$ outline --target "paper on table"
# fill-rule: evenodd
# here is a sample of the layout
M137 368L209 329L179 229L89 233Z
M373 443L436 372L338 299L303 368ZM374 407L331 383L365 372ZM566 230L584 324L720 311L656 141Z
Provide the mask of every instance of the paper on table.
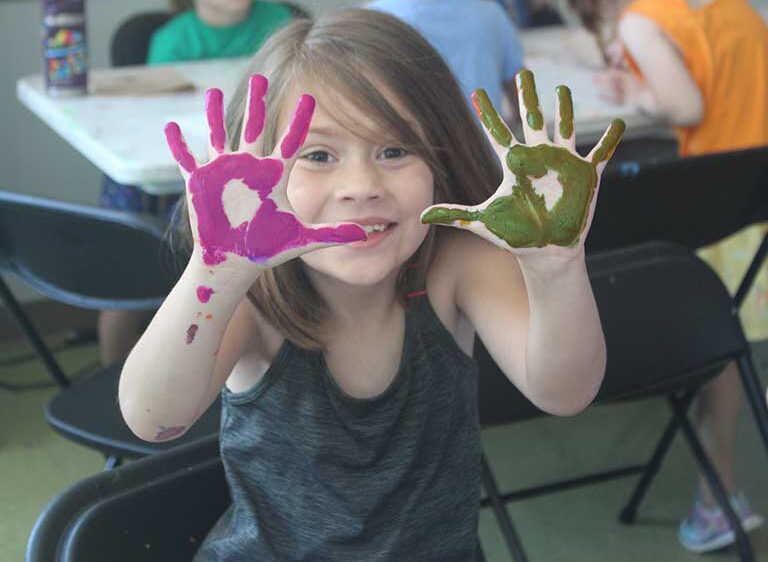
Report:
M124 68L92 71L89 80L89 93L93 95L120 96L147 95L195 91L195 85L183 77L173 68L166 66L149 67L145 66L135 66Z

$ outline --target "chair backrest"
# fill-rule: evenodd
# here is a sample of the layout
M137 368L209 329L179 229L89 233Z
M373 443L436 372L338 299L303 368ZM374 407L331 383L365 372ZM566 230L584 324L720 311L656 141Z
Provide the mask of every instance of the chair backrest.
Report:
M177 279L177 268L164 240L162 226L141 216L0 191L0 270L13 273L45 296L70 305L93 309L149 310L159 307Z
M586 244L587 252L618 248L654 240L673 241L695 249L715 242L755 222L768 220L768 146L746 150L647 163L627 163L606 171L602 181L594 220Z
M605 379L597 400L603 402L667 393L704 380L719 373L727 360L747 352L749 348L737 316L732 313L732 299L717 275L688 248L672 243L650 243L632 247L589 255L587 265L605 336L608 355ZM480 367L479 384L480 418L483 425L500 424L529 418L542 414L502 374L480 342L476 339L475 354Z
M231 502L219 456L217 435L135 461L114 470L102 472L74 484L51 501L39 516L29 537L25 561L33 562L189 562L208 532Z
M116 67L146 64L150 41L153 34L157 29L171 19L172 14L164 11L143 12L132 16L119 25L112 37L110 48L110 57L112 65Z

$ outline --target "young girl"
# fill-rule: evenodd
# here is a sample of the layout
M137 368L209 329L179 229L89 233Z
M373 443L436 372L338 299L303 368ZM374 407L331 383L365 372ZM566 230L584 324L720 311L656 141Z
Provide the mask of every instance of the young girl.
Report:
M595 32L607 48L606 59L616 67L603 76L605 96L618 102L629 101L664 119L676 128L681 157L760 146L768 144L768 28L757 11L745 0L571 0L587 26ZM742 400L739 376L735 364L729 364L721 375L702 388L697 407L697 426L703 442L718 471L747 530L752 530L762 524L762 518L753 512L743 494L737 491L734 473L734 446ZM734 536L702 476L692 513L680 525L680 540L687 549L696 552L708 551L733 543ZM730 290L735 291L766 231L765 226L754 226L700 251L700 256L717 271ZM748 338L753 341L768 339L768 269L763 268L741 309L741 320Z
M583 244L594 208L600 174L619 139L623 126L617 121L587 159L575 154L570 93L561 86L555 142L548 141L530 72L519 75L527 145L514 140L481 90L475 103L504 171L502 177L451 73L435 51L411 28L386 14L352 9L310 22L297 20L273 36L253 59L252 75L235 94L225 132L221 91L209 91L206 108L210 130L210 161L202 165L190 154L175 123L165 131L186 183L193 252L188 266L126 362L120 381L120 407L131 430L148 441L163 441L179 436L222 393L221 454L234 502L201 547L195 560L436 560L476 561L481 457L473 341L477 332L507 376L539 407L558 416L578 413L594 399L604 374L605 344L585 266ZM461 207L484 200L496 185L498 192L476 207ZM440 229L423 222L453 225L459 230Z

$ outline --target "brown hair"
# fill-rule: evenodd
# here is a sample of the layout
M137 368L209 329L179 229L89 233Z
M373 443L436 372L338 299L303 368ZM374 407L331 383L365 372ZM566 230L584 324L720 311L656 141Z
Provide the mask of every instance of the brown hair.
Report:
M270 85L266 101L268 112L263 134L265 154L270 154L277 140L276 123L280 101L294 83L322 84L331 97L341 96L366 113L383 130L392 132L393 139L406 149L424 159L434 175L435 201L474 205L486 199L501 180L500 168L456 81L438 53L412 28L391 16L370 10L352 9L332 13L314 21L296 20L275 33L256 54L228 107L227 128L229 137L235 144L240 136L247 92L248 76L257 72L268 77ZM311 284L300 259L295 259L263 273L249 292L249 298L266 319L289 340L303 349L323 349L323 327L329 314L327 305ZM424 276L432 258L435 231L433 226L420 249L402 266L397 283L398 297L403 304L409 293L423 288ZM333 116L362 137L370 134L343 114ZM331 100L319 101L330 111L339 106ZM382 94L382 88L396 101L403 114ZM402 114L416 118L418 129Z
M190 10L194 8L194 0L169 0L169 9L172 14L178 14Z

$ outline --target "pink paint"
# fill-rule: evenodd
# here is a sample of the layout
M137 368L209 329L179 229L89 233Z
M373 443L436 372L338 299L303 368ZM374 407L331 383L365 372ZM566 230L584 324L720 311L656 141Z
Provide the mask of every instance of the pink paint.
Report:
M190 325L187 331L186 338L186 342L187 344L191 344L194 340L199 327L197 324L194 324Z
M256 141L263 129L265 119L266 109L264 98L266 95L268 87L268 80L264 76L256 74L250 77L249 86L249 92L248 113L245 126L244 138L247 143L252 143Z
M203 303L207 303L210 299L211 295L215 292L212 288L203 286L199 286L197 289L197 296L199 301Z
M226 134L224 125L223 108L223 94L221 90L217 88L213 88L206 91L205 108L210 134L209 136L211 145L217 153L223 152L226 139Z
M155 437L155 441L163 441L168 440L181 434L186 430L186 426L180 426L170 427L166 428L160 425L160 430Z
M223 154L226 137L223 122L223 97L220 90L212 89L207 92L206 112L211 133L211 144L220 153L206 165L199 168L188 148L176 123L169 123L165 129L166 139L174 157L181 167L190 174L187 185L192 205L197 216L199 243L203 253L203 262L210 266L224 262L228 253L239 255L257 263L264 263L285 251L317 243L342 243L366 240L366 233L362 227L352 224L345 224L334 227L307 228L293 214L279 210L270 195L283 176L284 166L280 160L268 158L260 159L248 153ZM255 215L248 221L233 226L228 220L222 199L226 185L235 179L257 193L261 203ZM281 143L281 154L284 159L293 157L302 145L308 132L315 105L315 99L306 94L301 96L291 120L288 133ZM252 75L249 86L249 106L244 135L246 142L254 142L263 129L265 113L264 99L268 86L268 80L262 75ZM192 343L198 328L194 323L187 331L187 343ZM200 292L201 286L197 293L201 302L207 302L212 293Z
M299 222L293 214L279 211L275 203L269 197L273 188L279 183L284 170L283 165L278 159L259 159L247 153L222 154L204 167L195 170L188 182L192 203L197 215L200 245L203 251L203 261L211 266L225 261L227 253L233 253L259 263L263 263L284 251L317 242L326 243L340 243L364 240L366 236L364 229L357 225L347 224L336 227L307 228ZM256 192L261 200L261 204L252 220L234 226L229 223L221 200L225 187L230 180L239 180L247 187Z
M176 161L183 169L189 173L193 172L197 168L197 164L188 147L182 135L178 123L171 122L166 125L164 130L167 142L173 156Z
M281 144L281 154L284 159L290 158L300 149L304 142L308 133L310 124L315 107L315 101L313 97L304 93L300 98L295 111L291 119L288 132Z

